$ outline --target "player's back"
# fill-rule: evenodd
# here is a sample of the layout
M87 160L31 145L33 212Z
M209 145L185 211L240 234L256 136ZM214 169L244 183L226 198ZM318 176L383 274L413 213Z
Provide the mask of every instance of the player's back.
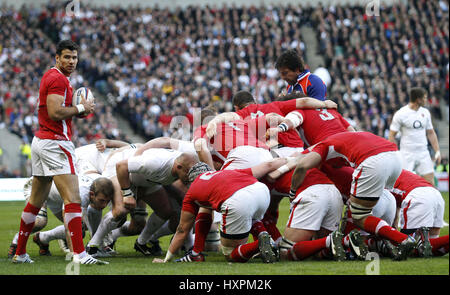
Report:
M226 123L222 123L217 126L217 134L209 140L210 143L216 152L223 156L225 158L227 157L229 152L235 148L239 146L252 146L261 148L268 149L267 145L263 142L257 138L253 131L249 128L249 124L243 120L238 120ZM194 134L194 142L199 138L206 138L206 125L198 127Z
M220 205L233 194L240 189L250 185L256 183L257 179L252 175L252 171L249 167L248 169L224 170L206 172L198 176L191 185L185 196L183 203L183 210L187 210L191 212L194 211L193 204L199 204L202 206L209 207L215 210L220 210Z
M298 128L299 133L302 139L306 145L310 146L322 141L328 137L335 134L348 131L347 129L350 125L342 116L337 110L331 109L304 109L295 111L303 117L302 124Z
M384 152L396 151L397 147L395 144L383 138L369 132L341 132L328 137L327 139L321 142L313 148L313 151L317 152L322 155L322 159L327 160L334 158L341 158L346 160L353 167L357 166L367 158L378 154Z

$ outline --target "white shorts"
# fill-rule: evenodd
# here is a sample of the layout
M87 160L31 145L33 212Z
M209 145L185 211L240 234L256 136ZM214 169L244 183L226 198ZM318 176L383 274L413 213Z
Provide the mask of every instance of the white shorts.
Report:
M273 159L273 157L270 152L270 151L263 148L259 148L251 146L239 146L230 151L225 162L222 167L222 171L223 170L244 169L252 167L260 164L266 161L269 161Z
M352 177L351 194L356 197L363 200L377 200L382 194L384 188L392 188L396 181L402 170L401 157L398 151L392 152L384 152L370 157L364 160L354 171Z
M294 153L296 152L300 152L300 153L304 151L304 148L302 147L280 147L282 148L271 149L272 152L276 154L281 158L289 157L290 156Z
M331 231L337 231L342 214L343 204L341 195L337 188L331 184L317 184L309 187L296 196L296 198L291 202L289 220L288 218L287 227L307 230L318 231L321 227Z
M242 239L248 236L254 221L262 219L270 203L270 193L266 185L260 182L256 182L235 192L232 196L227 199L221 206L222 219L220 223L220 232L222 237L233 239Z
M416 173L420 175L424 175L434 173L434 163L431 158L430 154L428 150L410 151L400 150L402 158L402 165L403 169Z
M373 207L372 211L372 215L381 219L385 221L391 226L393 225L395 217L397 207L396 206L396 202L395 198L388 190L384 189L382 194L376 205Z
M436 189L432 187L419 187L414 189L406 196L401 205L400 216L400 227L403 229L416 229L422 227L430 227L443 228L443 220L445 207L445 203L440 192Z
M74 145L71 141L69 141L42 139L34 137L32 141L31 148L32 170L32 175L37 176L49 176L69 174L77 175L76 164L75 148Z

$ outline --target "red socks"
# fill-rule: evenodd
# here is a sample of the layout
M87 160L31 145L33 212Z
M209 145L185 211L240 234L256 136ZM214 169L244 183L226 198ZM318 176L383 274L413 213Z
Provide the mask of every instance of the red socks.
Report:
M444 236L436 238L430 238L429 240L432 247L432 252L434 256L441 256L447 254L449 251L449 235L445 235L447 236Z
M22 255L26 253L26 246L30 233L31 233L35 223L36 217L40 209L40 208L36 207L29 203L27 203L22 213L21 218L19 234L18 242L17 246L16 255Z
M328 237L325 237L320 239L307 241L301 241L296 243L288 252L288 259L291 260L302 260L307 258L322 250L323 249L327 249L327 242L326 242Z
M233 262L246 262L251 258L257 253L259 252L258 242L256 239L254 242L242 245L239 246L234 249L230 255L231 258Z
M82 223L81 212L82 212L80 204L76 203L69 203L64 206L64 220L67 228L70 234L73 248L74 254L79 254L85 251L82 234Z
M266 231L267 231L262 221L255 221L253 224L251 229L250 232L252 234L253 238L254 241L258 240L258 237L259 233Z
M363 230L367 232L389 240L398 244L405 240L408 236L396 230L390 226L383 220L377 217L373 216L368 216L365 221Z
M279 230L276 225L277 225L278 217L279 213L278 210L275 212L267 211L264 216L262 220L263 223L267 231L274 241L276 241L280 238L282 237L282 236Z
M212 221L212 214L206 213L199 213L196 218L195 225L195 238L193 248L193 252L197 253L201 253L204 250L205 244L206 239L211 227Z

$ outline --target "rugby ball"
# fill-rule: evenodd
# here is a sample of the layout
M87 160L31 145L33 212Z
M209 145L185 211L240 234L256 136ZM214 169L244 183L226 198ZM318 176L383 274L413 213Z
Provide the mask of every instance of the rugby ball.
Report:
M73 97L72 104L73 106L77 105L81 103L82 98L86 99L88 101L94 101L94 97L91 90L89 88L85 87L80 87L74 92Z
M92 101L93 102L95 98L94 97L91 90L89 88L85 87L80 87L74 92L72 100L72 106L75 106L81 103L82 99L84 99L88 101ZM85 115L84 113L77 115L80 117L84 117Z

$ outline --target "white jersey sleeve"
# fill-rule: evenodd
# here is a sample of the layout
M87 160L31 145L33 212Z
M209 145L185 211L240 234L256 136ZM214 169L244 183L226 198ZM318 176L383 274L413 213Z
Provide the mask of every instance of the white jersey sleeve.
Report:
M390 126L390 130L395 132L399 132L401 128L401 114L398 110L394 115Z
M176 179L171 172L175 159L183 153L175 150L154 148L156 149L149 149L145 151L140 155L131 157L128 160L128 169L130 173L140 175L139 179L145 179L146 182L153 184L158 184L167 185L173 183ZM133 183L137 186L143 186L143 183Z

